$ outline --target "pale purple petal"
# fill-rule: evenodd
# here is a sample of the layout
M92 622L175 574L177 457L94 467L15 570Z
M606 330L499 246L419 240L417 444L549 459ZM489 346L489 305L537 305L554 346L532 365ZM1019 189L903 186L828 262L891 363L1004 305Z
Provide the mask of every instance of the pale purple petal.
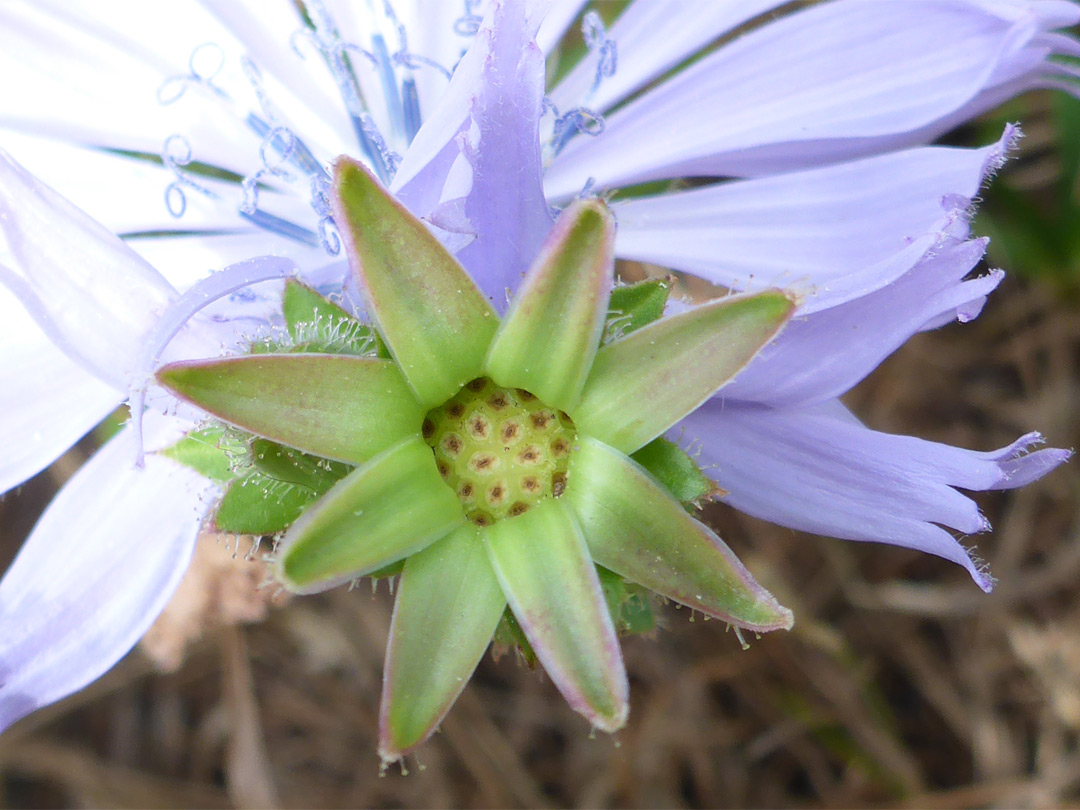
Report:
M1008 490L1023 487L1037 480L1071 458L1075 451L1051 448L1029 453L1030 448L1045 441L1044 437L1035 431L1020 437L1011 445L993 453L982 454L985 458L995 461L1002 473L1000 479L987 487L991 490Z
M198 282L174 300L143 339L136 381L140 383L149 380L174 338L186 325L213 305L227 299L227 304L221 307L221 317L210 321L218 326L208 327L222 345L234 348L228 341L237 337L235 323L251 319L268 327L273 323L271 319L280 305L279 287L275 287L271 295L261 294L252 289L265 282L277 281L300 276L299 270L293 261L281 257L263 256L236 263L211 274Z
M1000 62L984 88L972 99L948 115L917 130L882 140L880 149L893 148L917 142L926 142L1028 91L1040 89L1059 90L1075 96L1080 94L1080 71L1074 63L1067 63L1050 57L1080 57L1080 41L1062 34L1044 33L1030 38L1021 49ZM1009 5L995 4L998 8L1025 16L1029 29L1033 26L1043 29L1080 25L1080 8L1071 2L1022 2Z
M138 343L175 292L162 276L102 226L31 175L0 150L0 231L15 262L14 268L1 268L0 281L12 288L50 336L60 336L66 351L101 377L122 387L135 366Z
M481 30L476 37L486 39L488 51L470 114L475 124L464 153L473 170L472 183L462 211L478 237L459 252L458 258L499 310L506 309L506 291L515 289L537 253L553 222L542 188L539 129L543 92L544 57L529 31L522 3L506 2L495 13L491 30Z
M0 287L0 366L4 374L4 383L0 387L0 445L4 452L0 459L0 493L5 492L44 469L120 404L123 394L85 371L52 344L39 330L16 299Z
M944 130L953 115L1003 77L1040 67L1046 49L1029 43L1056 19L1043 20L1016 4L983 4L953 0L910 0L888 3L841 0L792 13L731 42L608 117L601 137L574 139L549 167L545 188L552 197L572 196L592 176L601 188L681 175L750 176L846 160L917 143Z
M551 99L561 111L580 105L602 112L693 55L705 46L755 17L784 4L788 0L740 0L736 2L655 2L651 0L638 0L629 5L606 33L607 38L616 44L616 67L613 75L604 77L597 84L597 71L601 54L591 51L551 92Z
M440 207L455 206L460 209L463 198L471 185L471 171L462 154L461 145L472 125L467 116L454 123L459 129L446 137L425 137L436 130L422 127L400 165L408 170L399 169L389 187L398 199L416 216L430 223L438 214ZM448 108L444 105L439 110L445 115ZM466 171L463 176L460 167L464 164ZM399 185L399 181L406 177L410 178ZM428 140L432 141L429 149ZM415 174L410 173L415 167Z
M881 362L916 333L943 320L956 320L961 311L966 319L971 301L981 302L1000 282L1003 274L999 272L965 281L964 277L974 268L985 252L986 240L973 240L926 257L909 272L884 288L843 304L802 317L796 316L774 342L768 346L719 394L723 399L759 402L775 407L808 404L840 396L857 384Z
M0 730L37 708L63 698L101 676L132 648L166 604L185 571L213 484L167 458L150 457L144 470L134 470L130 430L124 432L103 448L72 478L48 508L0 584ZM178 437L183 426L158 424L154 437L160 444Z
M422 217L428 214L441 197L442 183L460 149L455 142L463 128L467 126L475 94L479 86L490 43L489 37L478 36L458 63L451 80L438 105L426 113L424 122L402 159L389 188L415 215ZM438 162L441 171L433 174L429 167ZM490 28L490 20L482 31Z
M143 339L133 378L131 404L138 465L142 466L144 449L143 422L144 407L147 400L147 387L151 384L152 374L166 355L172 341L195 317L213 303L264 282L281 280L298 275L298 268L291 260L275 257L257 257L232 265L212 274L191 287L170 304ZM220 345L235 348L237 327L242 321L243 304L221 323L209 322L204 332L211 336L218 331ZM265 312L267 301L256 296L246 296L252 303L254 312ZM200 358L206 354L195 354Z
M787 527L843 539L889 543L931 553L962 565L985 591L992 589L992 579L943 525L968 535L990 529L988 523L971 500L954 489L983 490L1022 485L1054 468L1072 455L1069 451L1050 449L1028 452L1041 439L1034 433L1005 449L984 454L915 438L882 433L860 426L837 401L802 409L773 410L763 406L713 400L681 423L687 437L701 439L701 463L708 465L707 474L730 493L722 499L740 511Z
M558 44L563 35L589 0L549 0L542 22L536 35L537 43L545 54L550 54Z
M813 285L811 305L816 309L842 302L841 292L855 293L847 283L834 287L834 282L884 261L936 227L943 217L956 220L963 236L971 201L1000 164L1020 134L1011 126L997 143L982 149L924 147L816 169L628 200L614 206L619 225L616 244L617 255L699 275L714 283L738 290L794 285L801 290Z
M542 190L539 127L543 89L543 55L533 40L540 16L522 0L507 0L493 4L470 49L460 61L443 99L418 132L389 187L413 213L437 226L436 234L450 247L460 247L458 257L499 309L505 309L507 288L514 289L553 222Z

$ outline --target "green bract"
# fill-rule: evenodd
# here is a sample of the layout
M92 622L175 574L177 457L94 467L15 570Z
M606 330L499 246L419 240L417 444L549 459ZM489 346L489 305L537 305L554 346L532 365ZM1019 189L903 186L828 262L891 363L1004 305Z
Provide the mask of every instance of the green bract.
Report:
M292 342L246 356L173 364L158 371L160 383L232 427L194 433L167 452L218 480L231 482L216 515L220 529L265 534L283 533L275 560L276 576L288 590L306 594L366 575L401 575L386 661L381 718L381 756L392 761L427 738L458 695L496 633L542 664L570 704L598 727L612 732L625 724L629 691L616 633L648 629L653 623L643 587L741 628L762 631L791 627L792 615L761 587L716 535L688 513L687 507L718 492L680 448L660 437L736 374L785 325L794 305L779 291L725 298L661 320L668 284L652 282L612 291L613 218L598 200L578 201L563 212L502 322L456 260L358 164L342 157L336 168L334 210L352 267L374 315L374 329L295 281L287 284L283 308Z

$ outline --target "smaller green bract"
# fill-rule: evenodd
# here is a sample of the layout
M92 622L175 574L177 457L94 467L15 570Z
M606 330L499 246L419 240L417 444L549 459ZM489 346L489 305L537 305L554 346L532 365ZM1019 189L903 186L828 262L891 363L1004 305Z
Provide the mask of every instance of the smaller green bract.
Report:
M368 324L294 280L286 284L283 308L290 340L257 345L248 355L174 364L158 370L159 382L229 427L197 431L166 452L228 486L215 517L220 530L279 535L273 573L283 586L296 593L312 593L364 576L400 575L386 661L381 709L380 755L395 760L427 738L453 703L490 643L519 645L527 660L540 663L572 707L601 729L615 731L627 721L628 687L617 635L653 627L648 591L757 633L792 626L792 615L761 587L723 542L687 510L719 492L684 452L663 435L733 377L787 322L795 305L780 291L723 298L662 319L668 285L658 281L612 290L614 225L608 208L598 200L577 201L563 213L501 320L452 255L360 165L343 157L335 167L334 216L373 321Z

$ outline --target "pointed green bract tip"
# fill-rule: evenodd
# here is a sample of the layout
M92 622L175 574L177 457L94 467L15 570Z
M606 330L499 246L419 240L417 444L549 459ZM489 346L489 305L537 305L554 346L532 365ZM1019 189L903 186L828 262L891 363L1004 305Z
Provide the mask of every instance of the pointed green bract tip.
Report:
M576 201L562 215L569 220L571 233L568 240L571 250L581 251L586 259L593 259L594 255L608 263L613 262L612 255L615 223L613 215L607 205L599 200L592 199Z
M614 288L609 301L609 308L602 342L607 343L629 334L661 318L664 312L674 280L670 277L662 279L653 279Z
M372 326L360 322L339 305L329 300L314 289L295 279L287 279L282 298L282 310L292 344L287 347L288 351L318 353L369 355L373 352L384 359L390 356Z
M747 297L746 302L749 310L756 310L762 318L773 320L780 320L789 317L796 306L796 302L790 293L779 290L769 290Z
M600 343L612 284L614 239L614 223L610 212L600 200L576 201L560 216L524 280L491 345L484 365L490 377L501 385L527 389L553 407L567 411L579 398Z
M380 709L380 753L384 760L395 760L424 741L431 734L465 686L489 644L507 604L473 525L464 525L408 559L404 567L397 593L384 668L383 692Z
M623 703L613 708L613 712L603 715L597 715L591 718L592 721L596 728L607 733L614 733L624 728L627 722L629 714L629 703Z
M410 214L362 165L342 156L336 164L334 192L331 200L335 219L351 269L365 295L372 316L388 348L421 403L430 408L448 399L465 383L481 375L484 358L499 323L494 311L471 277L419 219Z
M594 562L661 595L739 627L757 632L791 628L793 614L764 589L721 539L706 526L688 515L656 479L630 458L594 439L584 438L571 461L571 482L566 495L580 523Z
M572 215L576 220L576 229L591 232L598 232L614 226L614 219L609 207L601 200L594 198L577 200L565 210L564 215Z
M171 364L158 369L155 373L155 377L159 384L181 394L190 390L193 377L197 377L191 367L181 364Z
M516 619L543 666L571 707L603 731L615 731L627 720L629 688L615 629L601 585L580 528L572 511L561 498L548 500L523 515L485 527L480 533L496 576Z
M400 206L385 190L375 175L359 162L346 156L340 156L333 166L333 183L335 196L339 198L348 197L349 202L362 205L366 202L380 202L387 201L396 206Z
M243 442L226 435L225 427L218 425L210 425L189 433L174 444L159 451L158 454L169 458L194 470L204 476L221 484L227 484L237 476L233 460L244 455L246 448Z
M693 458L676 444L661 437L654 440L633 453L630 458L645 468L681 503L689 509L699 507L705 500L725 493L718 485L704 474Z

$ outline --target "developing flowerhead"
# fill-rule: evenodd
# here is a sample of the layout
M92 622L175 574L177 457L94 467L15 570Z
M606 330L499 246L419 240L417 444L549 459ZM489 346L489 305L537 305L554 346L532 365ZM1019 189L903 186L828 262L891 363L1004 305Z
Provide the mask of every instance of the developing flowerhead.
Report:
M499 520L520 515L547 499L561 497L566 487L570 452L577 438L573 422L565 412L553 409L526 390L499 387L484 376L467 383L457 395L427 414L422 425L422 435L434 452L439 472L461 501L467 520L479 526L487 526Z
M380 754L394 760L430 736L496 634L513 636L542 664L570 704L603 730L614 731L625 723L629 693L616 632L638 627L646 589L743 628L761 631L791 627L792 615L758 584L718 537L688 513L683 503L706 495L712 487L683 452L660 437L734 375L784 326L794 305L779 291L716 301L661 320L663 283L612 291L613 221L603 202L578 201L563 213L502 322L453 257L357 163L342 158L336 172L333 211L375 323L369 327L295 281L287 284L283 308L291 333L306 339L284 350L165 366L157 379L174 392L249 435L248 465L235 475L216 515L221 528L284 534L277 553L276 576L292 592L315 592L364 575L401 574L384 676ZM319 339L319 323L356 340L336 343ZM623 320L620 337L603 343L614 308ZM174 458L194 458L190 445L174 449ZM216 440L189 436L205 449Z

